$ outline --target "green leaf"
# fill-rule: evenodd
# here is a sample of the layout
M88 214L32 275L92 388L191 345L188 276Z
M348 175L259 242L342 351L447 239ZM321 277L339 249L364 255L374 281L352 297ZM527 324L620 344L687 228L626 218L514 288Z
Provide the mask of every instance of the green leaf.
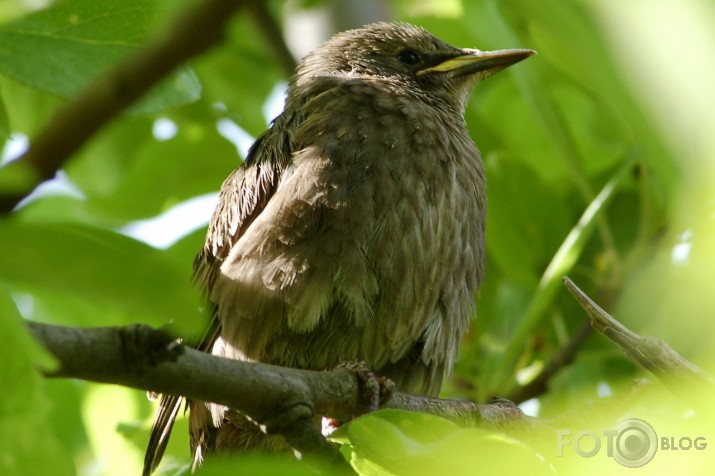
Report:
M0 240L3 244L3 252L0 256L0 282L15 292L25 292L40 300L45 296L66 295L70 303L76 298L89 304L90 308L105 309L93 316L94 325L119 325L137 322L144 322L159 326L172 322L179 326L182 333L191 334L205 321L199 314L200 301L190 281L190 266L181 267L160 251L116 233L77 225L6 222L0 224Z
M138 150L112 193L97 197L89 196L88 208L105 216L111 216L121 219L132 219L152 217L184 200L219 189L221 183L240 162L235 147L219 135L213 124L193 123L178 124L181 129L174 138L164 141L149 140Z
M161 8L160 2L145 0L75 0L58 3L47 9L29 15L16 21L0 26L0 72L19 81L49 93L67 98L74 96L89 82L118 63L143 44L155 24ZM181 68L161 83L143 100L131 110L136 113L152 113L194 101L200 96L200 86L194 72L187 68Z
M496 261L505 275L515 282L532 287L537 284L544 265L558 248L563 237L568 231L571 224L568 218L570 211L564 199L553 187L549 187L534 171L523 163L506 154L492 153L487 156L486 161L489 191L487 230L488 255ZM528 190L528 195L523 192Z
M30 165L23 161L16 160L8 164L0 166L0 189L5 193L21 193L32 189L33 185L37 182L37 172Z
M3 337L3 344L0 348L0 427L0 474L11 476L31 474L40 476L49 475L61 476L74 474L67 452L61 445L59 439L49 431L45 419L50 403L41 393L41 379L38 369L51 369L55 361L32 339L24 328L16 307L10 296L0 290L0 333Z
M229 117L250 134L257 136L265 131L267 123L262 111L266 100L278 82L285 79L285 75L281 70L271 48L265 41L261 41L262 35L255 22L248 15L239 15L229 26L229 40L221 47L196 61L195 67L201 78L204 91L204 100L210 103L220 103L226 106Z
M39 380L38 369L52 370L56 364L53 358L36 342L29 335L22 325L22 320L14 303L8 294L0 291L0 333L6 342L0 348L0 386L3 390L0 394L0 417L33 411L33 401L26 396L35 394Z
M110 195L120 184L128 170L132 167L135 160L149 144L155 141L152 135L152 121L146 117L126 117L114 123L91 141L67 164L66 169L68 175L72 182L76 184L88 198L88 202L92 202L92 197L101 197Z
M363 438L371 436L373 424L385 424L395 430L396 434L404 435L409 434L409 438L419 444L428 444L446 436L460 427L456 424L443 418L428 414L398 410L387 409L368 414L353 421L348 427L348 432L351 437Z
M0 140L5 140L9 136L10 132L9 120L7 111L1 88L0 89Z
M576 264L591 236L599 219L604 213L616 192L629 176L628 172L632 170L634 161L631 156L616 172L584 211L578 222L574 226L552 258L548 266L541 277L539 284L508 346L503 358L501 372L493 375L501 379L512 377L519 354L522 350L526 338L542 319L548 306L552 303L557 291L561 286L561 280ZM500 388L496 385L490 388Z
M244 452L230 456L225 454L207 458L197 474L204 476L224 476L247 475L274 476L311 476L336 474L328 468L321 468L312 461L310 465L305 462L282 455L278 456L274 454ZM176 471L167 471L161 474L172 475L177 474Z
M30 137L44 126L63 101L61 98L47 93L3 75L0 68L0 86L3 96L3 100L7 110L10 130L13 133L22 133Z
M528 467L530 474L549 474L550 470L541 457L527 445L501 434L477 429L464 429L449 421L432 415L395 410L381 410L358 418L349 423L346 429L340 429L338 437L342 441L348 440L352 451L351 462L359 474L399 474L422 475L447 474L453 475L492 474L505 474Z

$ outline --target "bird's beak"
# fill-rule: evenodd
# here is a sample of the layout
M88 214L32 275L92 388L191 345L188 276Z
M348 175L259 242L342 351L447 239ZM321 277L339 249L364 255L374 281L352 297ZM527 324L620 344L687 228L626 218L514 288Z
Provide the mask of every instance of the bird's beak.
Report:
M526 49L510 49L490 51L473 50L463 50L466 54L450 58L434 66L423 69L417 72L418 76L431 73L447 73L453 76L460 76L477 74L482 79L487 77L505 68L521 61L536 53L534 50Z

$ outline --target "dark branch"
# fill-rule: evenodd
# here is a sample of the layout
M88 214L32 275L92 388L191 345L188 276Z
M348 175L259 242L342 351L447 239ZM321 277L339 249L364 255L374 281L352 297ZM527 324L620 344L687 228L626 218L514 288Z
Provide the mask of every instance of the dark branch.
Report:
M30 332L59 360L59 368L46 372L49 377L73 378L120 385L167 394L182 395L195 400L215 402L239 410L275 432L283 434L294 448L306 454L324 453L325 449L315 437L313 415L328 416L340 421L347 421L367 411L370 405L364 401L364 393L355 374L346 368L324 371L311 371L280 367L259 363L242 362L213 356L185 346L180 346L163 332L143 326L94 328L89 329L29 323ZM536 421L526 416L514 405L503 401L485 405L423 397L395 392L382 408L398 408L440 415L461 424L503 428L510 423L530 426L537 425Z
M529 399L534 398L546 392L548 383L553 376L563 368L572 363L578 351L586 340L592 333L592 329L588 322L578 329L565 346L558 351L544 367L542 371L533 380L523 387L520 388L508 397L508 400L512 401L518 404Z
M297 62L284 39L283 32L279 24L271 14L268 7L267 2L253 2L249 4L249 12L258 26L262 31L267 41L270 45L274 52L278 62L287 76L292 75L297 66Z
M693 385L707 388L707 395L712 395L715 379L697 366L684 358L661 339L653 337L644 337L635 333L623 325L608 314L576 286L567 276L563 278L566 288L571 292L588 315L591 320L591 326L610 340L624 351L627 356L651 372L660 380L676 395L685 401L693 403L701 403L693 400L702 392L693 392Z
M40 182L52 178L68 158L75 152L94 134L114 117L131 105L165 77L186 61L219 43L223 38L225 26L234 12L246 2L237 0L205 0L184 11L170 27L167 33L135 54L88 86L81 94L57 112L49 122L33 139L28 150L19 160L33 169L35 181L32 188ZM0 212L9 213L32 189L0 195Z

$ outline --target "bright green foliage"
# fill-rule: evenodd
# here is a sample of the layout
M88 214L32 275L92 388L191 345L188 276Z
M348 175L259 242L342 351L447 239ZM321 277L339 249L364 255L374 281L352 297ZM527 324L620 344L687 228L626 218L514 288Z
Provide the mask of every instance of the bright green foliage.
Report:
M18 292L27 292L38 298L46 293L51 298L58 295L72 299L77 298L88 306L86 312L61 317L62 305L54 317L61 323L63 319L90 324L100 313L104 324L122 325L137 322L146 322L156 326L161 326L177 318L189 334L200 326L199 301L196 292L190 284L188 268L180 266L160 251L114 232L83 226L45 223L41 224L10 222L0 225L0 240L3 244L3 255L0 282ZM43 266L26 266L32 262L43 263Z
M451 44L485 49L534 48L539 54L478 85L466 112L466 121L486 163L488 181L487 276L478 299L478 312L444 396L486 402L493 396L509 398L530 382L585 324L584 313L560 285L561 275L567 274L616 318L640 334L659 336L697 365L715 374L715 295L712 291L712 271L715 267L715 87L715 12L707 0L463 0L437 1L395 0L382 6L395 19L420 24ZM38 370L53 365L22 328L22 319L83 326L123 325L138 322L159 326L170 324L189 336L205 323L200 300L190 282L191 262L202 243L204 229L193 230L163 250L121 234L129 224L161 215L189 199L213 193L242 159L217 125L230 120L255 137L268 126L262 109L271 92L289 79L255 17L244 10L230 22L225 42L174 73L130 110L105 127L63 166L63 177L73 185L71 193L39 194L0 223L0 474L105 475L138 474L153 409L143 392L83 382L44 380ZM4 0L0 2L0 148L21 134L32 138L68 99L151 40L160 37L186 1L142 0ZM603 451L593 458L579 457L569 445L558 458L554 434L505 434L481 429L461 429L435 416L382 412L357 419L334 434L348 460L363 474L609 474L623 468ZM707 437L714 444L713 415L694 414L658 384L633 391L632 379L649 376L600 335L589 336L571 363L550 379L539 399L541 417L560 428L601 432L632 416L648 421L660 436ZM313 469L284 458L219 459L206 466L206 474L312 474ZM268 2L281 27L299 14L325 10L326 32L365 22L332 2ZM652 473L709 474L715 449L662 451L643 470ZM186 420L180 420L159 474L186 472L189 459ZM0 166L0 189L21 191L33 174L21 163ZM170 120L176 131L161 139L152 134L156 119ZM355 0L353 11L367 13L366 2ZM38 11L27 5L48 3Z
M0 26L0 73L37 89L66 98L74 96L90 81L138 48L157 27L155 20L162 4L151 0L79 0L61 3L52 8L38 12ZM190 69L182 68L156 88L153 92L134 108L134 112L154 113L199 99L200 87L197 77Z
M486 474L503 474L513 468L528 467L531 475L552 474L546 462L531 448L519 441L497 433L473 428L461 428L455 424L432 415L392 410L382 410L358 418L338 430L332 439L344 445L349 452L351 464L361 475L420 475L448 474L453 476L475 474L475 469Z
M11 299L6 294L0 294L0 333L4 341L0 354L0 386L3 390L0 402L0 464L4 474L30 474L42 476L71 474L71 456L66 453L60 440L53 430L47 426L47 412L52 403L44 393L42 377L38 373L37 369L52 369L54 360L24 331L21 319Z

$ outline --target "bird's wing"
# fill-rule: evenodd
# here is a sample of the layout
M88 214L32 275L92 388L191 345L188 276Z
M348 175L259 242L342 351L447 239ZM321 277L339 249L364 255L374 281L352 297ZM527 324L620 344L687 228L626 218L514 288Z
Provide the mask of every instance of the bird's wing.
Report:
M271 135L280 133L284 128L274 126L258 139L251 148L245 162L229 176L222 186L217 206L210 222L206 240L203 248L194 260L194 278L198 286L209 295L220 269L221 263L226 257L232 247L263 209L274 193L283 171L290 161L290 145L288 140L275 139ZM162 458L174 423L182 403L184 397L171 395L162 395L160 405L152 427L144 462L143 476L148 476L155 470ZM214 311L208 328L200 342L195 346L199 351L210 352L221 331L221 325ZM267 147L265 143L278 144L274 147ZM282 116L279 120L287 120Z
M222 263L236 242L242 237L246 230L262 212L275 192L283 172L291 161L291 147L288 139L284 140L280 137L282 124L278 123L254 143L244 164L233 172L223 183L217 204L210 222L204 246L194 261L194 276L198 286L210 295Z

